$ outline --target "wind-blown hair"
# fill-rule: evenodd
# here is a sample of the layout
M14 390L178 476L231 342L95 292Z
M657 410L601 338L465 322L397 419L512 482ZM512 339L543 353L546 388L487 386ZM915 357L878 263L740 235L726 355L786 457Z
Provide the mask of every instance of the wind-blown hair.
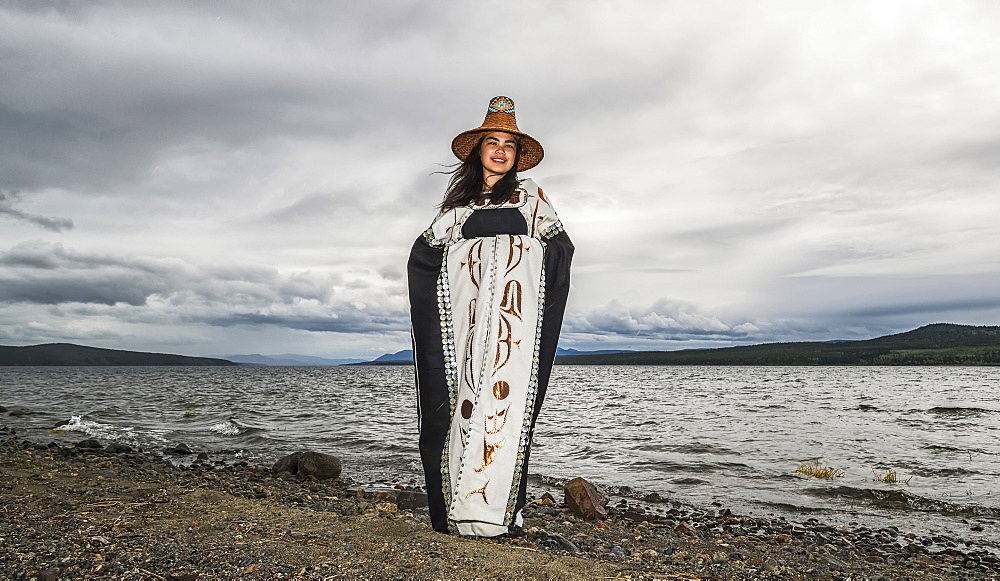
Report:
M439 206L442 211L469 205L482 198L484 192L483 167L481 159L481 148L486 135L484 134L478 141L469 154L455 169L445 173L452 174L443 200ZM502 176L494 185L489 196L491 204L500 204L508 202L518 187L518 180L516 170L520 159L521 149L520 141L515 136L516 150L512 169Z

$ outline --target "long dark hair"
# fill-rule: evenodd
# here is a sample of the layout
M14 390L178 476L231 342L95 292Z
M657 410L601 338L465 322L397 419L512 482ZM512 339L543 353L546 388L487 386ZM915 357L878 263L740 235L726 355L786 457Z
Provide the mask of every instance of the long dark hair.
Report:
M467 157L451 171L442 173L452 174L443 200L439 206L442 211L472 204L483 197L483 168L481 158L481 148L486 135L484 134L477 142ZM513 167L495 183L489 196L491 204L500 204L508 202L518 187L518 180L516 170L519 162L521 151L520 141L516 141L517 143Z

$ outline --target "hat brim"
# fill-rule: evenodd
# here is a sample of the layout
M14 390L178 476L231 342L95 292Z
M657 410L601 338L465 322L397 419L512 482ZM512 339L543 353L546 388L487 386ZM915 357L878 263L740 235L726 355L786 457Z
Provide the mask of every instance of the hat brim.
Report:
M544 149L538 141L529 135L520 131L514 130L508 127L483 125L477 128L468 130L461 133L453 139L451 147L453 152L459 160L464 161L472 151L483 134L495 131L508 133L518 136L520 145L519 160L516 171L525 171L539 165L544 155Z

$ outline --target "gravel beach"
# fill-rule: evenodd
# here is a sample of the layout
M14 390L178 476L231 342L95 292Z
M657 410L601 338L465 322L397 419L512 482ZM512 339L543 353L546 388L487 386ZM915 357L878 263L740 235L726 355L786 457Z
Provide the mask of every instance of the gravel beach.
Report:
M273 477L269 467L201 460L181 469L160 454L102 447L86 448L24 441L9 429L0 427L0 579L141 579L184 580L207 579L951 579L1000 579L1000 558L968 541L945 536L923 538L890 529L846 529L811 520L803 524L741 516L721 507L691 508L659 498L664 509L656 515L625 503L609 506L610 518L594 523L575 516L559 498L543 497L528 503L523 536L498 539L461 538L432 532L418 492L388 489L372 490L348 479L319 481L286 474Z

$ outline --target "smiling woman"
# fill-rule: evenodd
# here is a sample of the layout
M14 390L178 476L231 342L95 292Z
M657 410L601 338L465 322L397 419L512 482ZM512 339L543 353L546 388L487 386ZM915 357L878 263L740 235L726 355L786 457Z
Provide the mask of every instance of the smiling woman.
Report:
M413 246L407 266L416 369L421 456L426 480L432 526L436 531L494 537L521 525L520 512L525 503L526 475L533 429L548 384L569 287L569 268L574 248L546 195L529 179L519 179L516 172L530 169L542 161L542 145L517 128L513 101L506 97L493 98L482 126L461 133L453 140L452 150L462 162L453 173L438 216Z

